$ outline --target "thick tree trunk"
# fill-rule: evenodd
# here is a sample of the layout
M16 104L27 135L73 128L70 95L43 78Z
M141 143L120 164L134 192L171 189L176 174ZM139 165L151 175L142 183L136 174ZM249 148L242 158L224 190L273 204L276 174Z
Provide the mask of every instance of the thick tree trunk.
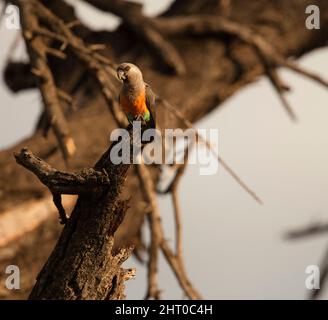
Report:
M115 141L97 163L94 168L74 174L57 171L42 160L36 157L26 149L15 155L17 162L35 174L49 189L52 193L62 221L66 224L58 242L47 262L38 276L37 281L30 295L30 299L91 300L120 299L124 298L124 282L135 274L133 269L127 270L123 269L121 265L131 254L133 248L122 248L114 251L114 234L121 223L127 209L127 201L120 200L120 195L130 164L124 164L116 165L112 164L110 154ZM71 215L68 219L61 205L61 194L79 194L78 200ZM130 159L133 159L133 140L129 136L121 142L126 143L130 149Z

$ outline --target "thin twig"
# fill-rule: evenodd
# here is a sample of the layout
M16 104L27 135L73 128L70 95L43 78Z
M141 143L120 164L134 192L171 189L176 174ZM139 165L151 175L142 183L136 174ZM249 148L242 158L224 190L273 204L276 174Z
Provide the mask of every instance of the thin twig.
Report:
M76 100L70 95L65 91L61 89L58 88L57 90L59 98L60 98L64 101L68 103L73 111L77 110L76 109Z
M280 65L290 69L297 73L314 81L317 82L323 86L327 88L328 88L328 81L322 77L315 73L305 69L301 67L293 61L285 59L282 60L278 59L278 63L280 63Z
M328 233L328 223L314 223L310 225L305 227L293 230L290 231L286 233L285 238L293 240L311 236L314 236Z
M320 288L311 290L309 294L309 299L318 299L318 298L323 292L323 290L328 279L328 248L327 248L324 255L322 259L319 267L320 275Z
M154 216L150 211L147 215L147 219L149 223L150 228L150 233L151 237L149 250L148 269L148 286L147 291L145 296L145 300L152 298L158 300L160 299L161 290L158 287L158 264L159 242L158 235L156 231L156 225L155 227L156 222L154 220Z
M279 85L278 82L277 83L269 72L268 74L269 78L274 88L277 93L279 98L287 113L292 121L297 121L297 118L291 106L285 96L283 91ZM270 71L273 72L275 71Z
M61 194L57 193L53 193L53 201L59 213L60 221L61 224L66 224L68 220L68 215L67 217L65 209L63 206L62 202L62 198Z
M176 256L179 257L179 258L181 262L179 263L182 263L183 250L182 249L183 240L182 235L182 218L181 209L178 197L177 185L173 184L171 193L173 206L174 210L176 238Z
M151 207L151 213L153 216L153 227L158 237L159 245L166 259L173 271L180 285L184 291L187 296L191 299L201 299L200 295L190 282L187 276L183 265L178 257L174 253L169 246L165 238L163 228L162 228L160 215L156 199L155 189L151 177L147 168L142 164L137 165L136 168L140 182L144 192L145 196Z
M297 119L295 114L284 94L285 92L290 91L290 87L285 84L280 77L276 69L276 67L270 65L270 64L262 54L259 50L256 50L264 66L265 71L272 85L277 93L280 100L291 120L296 121Z
M181 179L185 171L186 167L188 163L189 153L193 143L192 141L190 144L188 144L184 151L184 159L183 163L178 168L175 176L169 189L171 192L172 201L173 205L175 221L175 228L176 250L176 255L179 259L181 264L183 264L183 250L182 223L182 219L181 208L178 197L178 187Z
M148 269L148 284L145 299L160 299L160 293L161 291L158 287L158 257L160 241L160 232L158 232L158 225L161 222L157 220L160 216L155 195L146 192L149 191L144 183L144 179L150 179L147 185L152 184L151 176L147 176L148 170L143 163L138 164L140 165L135 165L134 167L142 188L144 196L146 201L149 205L149 210L147 215L147 219L149 223L150 231L150 244L149 248ZM142 160L140 157L140 163Z
M177 171L177 173L171 187L171 192L172 200L174 211L175 222L176 246L176 255L179 259L181 264L183 263L183 251L182 247L183 243L182 230L182 219L181 208L178 197L178 185L186 167L187 166L181 166Z
M263 204L262 200L258 197L256 193L249 187L243 181L234 171L216 152L212 147L211 144L200 135L198 133L196 129L193 125L181 112L165 99L159 97L156 99L162 103L164 107L165 107L183 122L185 126L191 129L195 130L196 138L204 142L207 148L211 151L218 161L222 166L239 185L256 201L260 204Z

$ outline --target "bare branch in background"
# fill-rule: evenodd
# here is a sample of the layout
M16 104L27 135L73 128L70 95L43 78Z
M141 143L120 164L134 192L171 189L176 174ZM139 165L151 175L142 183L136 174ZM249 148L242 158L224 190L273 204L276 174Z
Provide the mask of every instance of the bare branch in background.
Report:
M264 203L262 201L253 190L248 187L241 179L220 156L217 155L216 151L215 151L207 140L206 141L200 136L195 128L191 122L175 107L166 100L161 98L157 99L171 112L178 118L182 121L187 128L194 129L196 134L197 139L204 142L207 148L209 148L218 161L223 167L240 186L256 201L260 204Z
M192 147L192 143L187 146L185 151L183 164L178 167L176 174L169 188L171 192L172 201L173 203L175 223L176 233L175 231L176 249L176 256L178 256L180 261L183 261L183 252L182 248L183 244L182 231L182 219L181 206L179 202L178 195L178 186L188 164L189 152Z
M293 239L298 239L310 236L314 236L323 234L328 233L328 223L314 223L302 228L288 231L285 235L286 239L295 240Z
M153 23L152 19L145 16L142 13L141 7L129 1L116 0L112 1L100 0L83 0L86 2L104 11L110 12L118 16L130 27L131 31L142 39L155 53L159 58L168 68L173 70L177 74L181 74L185 73L185 66L183 61L176 49L167 41Z
M156 198L155 189L150 175L146 167L142 164L136 166L136 168L145 196L150 206L150 213L152 216L152 227L153 231L156 236L156 241L153 245L152 249L158 245L175 275L181 287L187 296L191 299L201 299L201 296L191 283L187 276L181 256L175 254L169 246L165 237L163 227L162 227L160 215ZM153 267L152 272L149 272L148 286L149 286L147 297L151 293L156 293L157 295L158 290L154 288L154 281L156 268ZM154 258L155 262L151 261L150 263L155 263L156 261Z
M28 49L32 71L38 78L38 84L44 103L45 110L50 124L53 129L64 157L66 159L74 154L76 149L75 144L70 132L67 122L63 113L62 108L58 94L58 90L51 71L47 63L47 53L52 52L46 45L41 36L35 36L34 33L40 24L35 14L35 5L34 1L23 2L23 1L20 8L22 24L24 32L23 33L26 44Z
M313 223L308 226L290 231L285 234L285 238L288 240L296 240L322 235L328 235L328 223ZM310 291L309 295L309 299L318 299L323 292L327 285L328 275L328 247L321 261L319 266L320 276L320 288Z
M53 27L56 32L48 30L44 28L38 28L37 33L47 37L61 42L64 49L70 46L78 58L87 65L89 71L97 80L108 103L111 113L118 122L126 126L126 122L124 114L120 110L118 106L117 99L115 95L116 89L113 83L117 82L115 68L116 70L116 64L103 55L97 52L99 49L103 49L105 47L101 44L95 45L88 45L80 38L74 35L70 26L66 24L45 7L38 3L36 4L41 16L45 19L52 22Z
M155 24L164 32L167 34L185 34L201 35L214 33L216 34L227 33L240 39L255 48L265 68L267 74L273 86L276 90L282 103L292 120L296 120L295 114L283 94L286 88L280 79L277 73L274 69L280 66L285 67L328 88L328 81L316 74L301 67L294 62L285 58L275 50L273 46L260 35L240 24L222 17L218 18L210 15L167 18L159 18L155 20Z
M290 91L290 87L285 84L281 79L276 69L268 64L265 58L265 57L262 56L260 52L258 52L259 55L262 61L267 75L271 83L278 95L282 104L291 120L295 121L298 119L297 118L293 110L285 96L284 93Z
M322 296L323 291L326 286L328 278L328 248L327 248L325 253L319 266L320 274L320 287L319 289L311 290L309 296L310 299L318 299L321 294Z

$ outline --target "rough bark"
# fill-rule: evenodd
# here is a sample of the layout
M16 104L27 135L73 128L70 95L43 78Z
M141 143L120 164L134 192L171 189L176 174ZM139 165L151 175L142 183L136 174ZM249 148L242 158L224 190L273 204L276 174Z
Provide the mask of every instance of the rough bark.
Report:
M30 295L29 299L57 299L70 300L93 299L97 300L112 299L120 299L124 297L124 282L133 276L134 270L124 270L121 265L129 256L132 252L132 248L122 248L116 251L113 247L114 241L114 234L124 217L127 207L127 201L120 200L120 195L130 164L124 164L116 165L112 164L110 155L114 142L93 168L75 174L58 171L26 149L15 155L17 162L35 174L49 189L53 194L59 196L59 203L54 200L63 220L63 215L61 201L61 194L79 194L78 200L70 217L64 219L65 226L57 244L47 262L37 277L37 281ZM133 156L133 141L129 136L123 142L128 144L131 150L131 160Z

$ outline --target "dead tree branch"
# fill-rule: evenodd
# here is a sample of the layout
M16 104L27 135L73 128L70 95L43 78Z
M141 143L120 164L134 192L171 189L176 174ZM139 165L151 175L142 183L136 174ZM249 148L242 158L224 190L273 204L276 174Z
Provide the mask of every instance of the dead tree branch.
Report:
M162 225L156 198L155 189L153 182L147 168L142 163L136 167L138 176L141 182L145 197L151 208L150 213L152 216L152 230L156 238L156 242L152 244L151 249L155 250L156 246L158 245L175 275L181 287L187 296L191 299L201 299L201 297L188 278L181 257L175 254L169 246L165 238L164 231ZM153 268L149 269L148 278L148 291L147 298L152 294L157 293L157 289L154 284L155 280L157 267L153 266ZM155 260L149 262L155 264L157 259L152 258Z
M17 162L35 174L50 190L56 197L57 207L63 210L59 196L66 193L79 195L76 206L67 221L61 236L53 252L37 278L37 282L30 295L30 299L120 299L124 297L124 282L135 274L133 269L125 270L120 266L131 254L133 248L123 248L117 252L113 252L114 234L123 219L128 206L127 202L119 199L120 194L130 165L126 164L114 165L111 160L111 151L117 142L108 149L97 163L94 168L86 170L78 174L72 174L57 171L27 150L22 150L16 157ZM121 141L128 144L133 158L133 143L130 135Z
M116 0L112 1L100 0L83 0L86 2L104 11L110 12L118 16L129 26L131 31L145 41L146 43L154 52L164 64L167 67L172 70L177 74L181 74L185 73L185 65L177 50L165 39L162 34L157 28L152 19L143 15L141 6L129 1Z
M312 299L318 299L318 298L323 292L323 290L326 285L328 278L328 248L327 248L325 253L319 266L320 274L320 289L317 289L310 291L309 298Z
M56 170L43 160L37 157L27 149L22 149L21 152L15 155L17 163L18 163L35 174L43 184L47 186L52 193L56 193L76 195L84 194L85 195L90 194L94 189L107 187L110 183L110 179L106 171L98 171L92 168L83 170L77 173L69 173Z
M117 82L115 68L116 70L116 64L103 55L96 51L100 48L104 49L104 46L100 44L87 45L81 38L74 35L70 26L66 24L49 10L37 1L35 3L38 13L41 19L49 21L53 27L53 31L39 27L35 32L50 39L60 41L62 44L62 49L65 50L69 46L71 47L74 53L81 61L85 63L88 69L98 82L104 96L110 107L110 110L113 116L118 122L122 123L126 126L126 120L119 107L115 95L116 89L113 83Z
M292 120L296 120L295 114L283 94L287 87L280 79L275 69L279 66L285 67L328 88L328 81L314 73L307 70L299 66L294 62L285 58L267 41L263 37L252 30L236 22L230 20L226 18L207 15L196 15L194 16L166 18L157 18L154 23L162 32L169 35L186 34L198 35L211 34L220 34L225 33L234 36L255 48L258 55L264 66L265 71L277 93L288 114Z
M290 231L285 234L285 238L288 240L297 240L305 238L310 237L326 234L328 233L328 223L314 223L308 226ZM320 274L320 288L310 291L309 296L308 294L309 299L318 299L321 294L322 294L324 289L327 285L328 275L328 247L321 261L319 266Z
M24 30L23 34L29 54L32 71L38 78L38 84L43 100L48 120L53 129L64 157L66 159L75 153L75 143L71 136L67 122L63 114L62 107L58 95L58 91L51 71L47 63L47 54L54 54L54 51L49 48L40 36L33 34L39 27L39 23L36 15L35 14L35 3L39 3L36 1L19 1L20 7L22 25Z
M181 208L178 197L178 186L188 164L189 153L192 145L187 145L184 156L184 160L183 164L178 167L176 174L169 188L171 192L172 201L174 210L175 224L176 231L175 235L176 245L176 254L179 258L180 261L183 261L183 253L182 246L183 242L182 235L182 219Z
M253 46L266 58L269 63L275 66L283 66L312 80L319 83L328 89L328 81L316 74L298 66L294 61L288 60L285 58L267 41L263 37L252 30L238 23L225 18L208 15L196 15L196 16L165 18L156 18L155 23L163 33L172 35L183 34L203 35L206 34L219 34L226 33L232 35Z
M285 238L288 239L293 240L300 239L306 237L314 236L318 235L327 234L328 232L328 223L314 223L310 225L305 227L289 231L285 234Z

